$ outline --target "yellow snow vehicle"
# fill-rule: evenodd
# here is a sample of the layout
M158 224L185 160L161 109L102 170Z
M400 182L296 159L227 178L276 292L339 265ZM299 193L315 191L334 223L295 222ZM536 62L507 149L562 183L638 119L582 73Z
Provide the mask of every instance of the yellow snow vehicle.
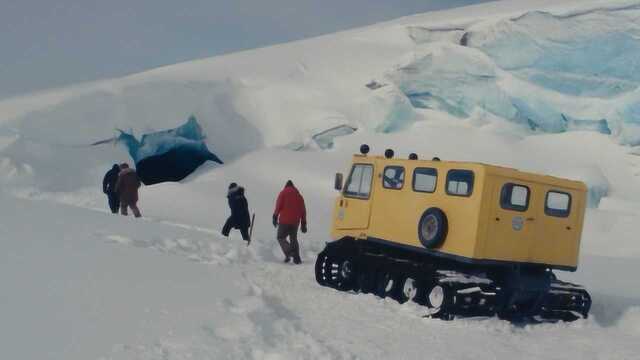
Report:
M317 283L344 291L370 292L382 297L388 296L402 302L411 300L428 307L431 316L447 319L457 316L496 315L508 319L533 318L572 320L587 316L591 305L590 296L581 286L557 280L553 270L576 271L586 204L587 187L581 182L520 171L515 169L478 163L433 160L419 160L415 153L407 159L394 158L393 150L388 149L383 156L368 156L368 145L362 145L360 154L354 155L350 172L343 187L342 174L336 174L335 188L341 192L335 203L332 233L333 239L318 256L315 267Z

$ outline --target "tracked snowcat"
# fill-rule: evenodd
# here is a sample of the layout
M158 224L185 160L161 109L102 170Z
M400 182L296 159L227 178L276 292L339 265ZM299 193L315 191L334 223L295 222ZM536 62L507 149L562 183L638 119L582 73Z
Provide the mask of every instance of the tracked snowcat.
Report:
M354 155L350 172L344 184L342 174L336 174L335 188L341 192L335 204L332 234L333 239L318 256L315 267L318 284L344 291L353 291L393 298L400 302L412 301L427 306L429 316L450 319L456 316L497 316L507 319L532 319L573 320L587 317L591 304L591 297L581 286L558 280L554 274L556 270L575 271L577 267L581 235L586 204L586 185L580 182L479 163L432 160L421 160L413 153L406 159L394 158L393 150L388 149L383 156L368 156L369 148L363 144L360 154Z

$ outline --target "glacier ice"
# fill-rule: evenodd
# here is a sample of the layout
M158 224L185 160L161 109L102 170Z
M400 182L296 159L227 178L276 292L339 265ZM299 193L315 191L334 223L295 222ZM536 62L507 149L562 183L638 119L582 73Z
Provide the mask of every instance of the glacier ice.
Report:
M389 86L385 85L380 87L373 88L366 99L366 105L360 115L367 120L362 125L367 128L376 132L387 133L398 131L405 129L412 124L417 117L411 98L408 98L402 89L394 85Z
M195 117L191 115L185 124L173 129L144 134L139 142L132 134L121 131L117 141L124 144L127 148L130 155L136 164L138 174L142 182L147 185L168 181L179 181L183 179L208 160L222 164L221 160L214 154L210 152L205 143L205 137Z
M458 118L469 118L477 108L519 124L530 130L555 133L575 130L590 131L613 135L623 144L640 145L640 134L636 126L640 121L640 18L640 7L633 6L619 9L602 9L578 13L554 14L535 10L513 18L481 21L460 27L430 29L424 26L408 26L408 36L417 44L414 52L395 68L386 74L387 79L402 91L413 107L444 111Z

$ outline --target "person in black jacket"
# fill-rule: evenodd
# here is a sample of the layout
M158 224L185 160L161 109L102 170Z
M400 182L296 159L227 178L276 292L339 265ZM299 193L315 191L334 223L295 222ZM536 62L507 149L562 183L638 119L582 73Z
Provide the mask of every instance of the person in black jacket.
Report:
M224 236L228 236L231 229L234 228L240 230L242 237L245 241L249 241L249 228L251 223L248 206L248 203L244 195L244 188L239 186L235 183L230 183L227 196L231 214L225 223L223 227L222 233Z
M120 206L120 200L115 188L116 182L117 182L120 169L119 165L114 164L112 168L105 174L103 181L103 193L108 196L108 201L110 209L113 214L117 214Z

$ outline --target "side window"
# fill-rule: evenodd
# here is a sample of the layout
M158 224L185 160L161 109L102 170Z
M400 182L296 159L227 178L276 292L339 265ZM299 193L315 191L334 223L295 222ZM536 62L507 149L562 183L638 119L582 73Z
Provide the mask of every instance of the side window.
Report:
M510 183L506 183L508 184L503 185L501 192L500 201L501 207L504 209L519 211L527 211L529 204L530 191L527 186Z
M471 196L473 189L474 175L472 171L468 170L450 170L447 174L447 183L446 190L447 194L457 196Z
M413 190L419 192L425 192L432 193L435 191L437 182L437 170L434 168L415 168L413 176Z
M570 194L564 192L554 191L549 191L546 196L545 207L545 214L550 216L561 217L568 217L570 213L571 207L571 198Z
M389 189L402 189L404 182L405 169L400 166L388 166L384 168L383 177L383 187Z
M371 190L371 186L373 171L373 166L364 164L355 164L353 167L345 186L344 195L350 197L362 198L367 199L369 196Z

